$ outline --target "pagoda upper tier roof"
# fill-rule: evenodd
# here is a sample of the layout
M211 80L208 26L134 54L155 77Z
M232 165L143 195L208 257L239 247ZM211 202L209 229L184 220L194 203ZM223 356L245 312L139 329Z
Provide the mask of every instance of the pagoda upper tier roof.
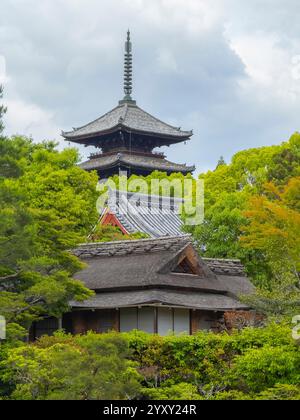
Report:
M66 140L78 142L87 138L96 137L114 132L114 131L122 129L126 131L151 135L159 137L172 138L178 141L186 140L193 135L193 131L182 131L179 127L175 127L163 122L155 117L146 112L136 105L134 101L120 101L119 105L104 115L92 122L79 128L74 128L73 131L67 132L62 132L62 135Z

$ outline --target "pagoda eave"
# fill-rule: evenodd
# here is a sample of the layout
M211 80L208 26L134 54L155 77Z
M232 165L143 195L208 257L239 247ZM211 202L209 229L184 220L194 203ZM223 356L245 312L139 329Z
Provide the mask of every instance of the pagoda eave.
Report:
M95 170L101 172L118 168L137 172L140 171L149 173L149 174L156 170L170 174L175 172L186 174L191 173L195 170L195 166L189 166L182 164L178 164L170 162L163 158L154 156L150 157L141 156L133 154L119 153L118 154L92 159L82 163L80 167L88 171Z

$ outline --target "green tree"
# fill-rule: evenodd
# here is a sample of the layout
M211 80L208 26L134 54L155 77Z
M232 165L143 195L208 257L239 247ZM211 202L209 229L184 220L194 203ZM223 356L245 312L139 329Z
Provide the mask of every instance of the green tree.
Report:
M200 400L204 399L199 393L196 385L188 383L181 383L169 386L157 388L144 389L144 393L149 399L154 400Z
M288 348L282 347L278 347L274 348L266 344L263 348L257 349L250 349L243 355L236 357L234 364L233 370L231 374L236 382L235 386L246 389L251 392L261 392L265 389L273 387L277 384L286 383L297 385L300 379L300 355L298 350L295 345L294 351Z
M2 119L7 110L7 108L2 104L0 104L0 135L1 135L4 129L4 127L3 120ZM3 97L3 87L4 86L0 85L0 99L4 98Z
M255 399L260 400L296 400L300 401L300 387L296 385L284 384L278 384L273 387L261 392Z
M272 181L279 185L285 184L290 178L300 176L300 133L296 132L296 133L292 135L288 143L284 144L274 156L272 160L272 164L268 171L268 181Z
M218 167L222 165L226 165L226 163L223 156L221 156L218 161L217 166Z
M299 280L300 264L299 256L300 252L300 177L291 178L286 185L279 187L272 183L265 184L265 195L253 196L249 202L249 208L245 213L249 222L244 228L244 234L241 238L242 245L249 249L257 250L264 253L271 275L267 284L261 284L254 295L244 299L261 312L267 315L279 317L285 315L291 316L297 314L300 306L300 284Z
M84 240L98 219L95 202L97 197L96 189L97 175L82 170L77 166L78 154L73 148L59 153L53 143L35 144L29 139L17 137L12 139L0 139L1 156L0 167L0 297L1 315L4 315L9 323L17 323L27 329L34 320L45 314L57 316L68 310L68 301L72 299L85 299L92 294L78 281L73 280L73 274L82 268L82 263L68 251Z
M108 225L102 225L98 224L89 237L89 241L94 242L109 242L114 241L131 240L144 239L148 238L148 235L143 233L138 232L131 234L123 234L120 228L116 226Z
M219 334L201 331L192 336L169 336L163 337L138 331L127 333L90 334L83 336L70 336L60 332L51 337L44 337L32 345L11 346L1 353L3 345L0 349L0 354L3 358L0 367L1 390L3 397L14 399L125 399L130 398L165 399L235 400L258 399L296 399L299 394L299 376L300 368L299 347L291 334L291 326L287 323L270 323L264 328L247 328L241 331Z
M72 337L67 335L57 334L53 337L44 337L34 345L26 346L11 350L6 360L1 363L3 369L2 380L15 388L11 395L11 399L22 400L104 400L120 399L124 400L136 398L140 392L140 377L135 368L135 364L128 359L130 354L127 342L119 335L115 333L100 335L90 333L85 336Z
M200 252L203 256L225 258L240 258L245 265L248 273L253 279L257 285L268 283L272 277L269 260L264 248L250 246L246 248L240 240L244 233L244 228L249 220L246 212L250 205L252 196L262 196L266 193L264 185L271 180L275 186L281 187L287 184L291 178L299 177L300 165L300 133L295 133L288 141L276 146L270 146L242 151L233 156L230 165L218 165L216 169L200 175L200 178L204 180L205 192L205 217L204 224L187 228L188 232L192 233L198 244ZM295 191L294 196L295 202L299 202L299 197Z

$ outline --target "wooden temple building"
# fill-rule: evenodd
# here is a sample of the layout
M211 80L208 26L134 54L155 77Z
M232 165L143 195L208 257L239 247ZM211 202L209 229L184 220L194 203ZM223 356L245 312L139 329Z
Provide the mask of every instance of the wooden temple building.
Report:
M120 172L127 172L128 176L132 174L141 175L147 175L156 170L162 171L169 174L179 172L186 174L194 171L196 167L171 162L166 159L164 154L156 151L154 149L182 142L188 141L192 135L192 131L183 131L178 127L174 127L161 121L140 108L132 98L132 47L129 30L125 47L124 88L125 96L114 109L92 122L68 132L62 132L62 136L68 141L87 146L93 146L100 151L90 156L89 160L81 164L81 167L89 171L96 170L100 178L104 179Z
M201 259L194 248L189 236L149 239L104 243L90 243L79 246L73 253L86 263L86 267L75 276L96 293L93 297L83 302L71 302L72 311L64 316L60 324L65 330L74 334L85 333L90 330L100 333L112 330L123 332L137 329L162 335L173 333L195 334L198 330L209 330L220 331L224 326L226 313L248 311L249 308L239 301L239 295L251 293L254 288L245 275L243 267L238 260ZM32 333L34 337L55 331L60 325L57 319L47 319L36 324Z

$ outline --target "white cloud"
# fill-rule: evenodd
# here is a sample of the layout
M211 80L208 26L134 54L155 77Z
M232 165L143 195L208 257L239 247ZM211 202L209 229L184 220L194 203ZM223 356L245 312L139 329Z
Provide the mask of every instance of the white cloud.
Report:
M294 80L299 81L300 79L300 54L296 54L298 55L293 56L291 62L292 66L291 70L291 74Z
M9 81L6 71L6 60L4 56L2 55L0 55L0 84L4 85L5 84Z
M203 0L153 0L149 1L137 0L126 0L127 5L128 5L133 13L137 12L144 19L149 23L166 31L171 31L175 29L176 32L181 29L182 33L186 31L192 35L196 35L215 27L218 22L219 24L223 11L223 2L218 0L214 3Z
M174 73L178 72L178 65L176 59L174 55L170 50L165 49L161 49L158 51L157 62L159 71L170 73Z
M288 106L295 102L300 101L300 85L297 79L293 75L293 71L295 67L295 61L293 61L292 51L285 48L280 44L280 39L278 35L271 35L260 33L259 34L245 35L232 40L232 46L243 62L245 66L249 79L242 82L242 86L247 89L247 94L257 95L262 101L274 101L283 102Z
M60 131L58 127L55 123L55 117L54 112L45 110L42 105L37 104L25 99L21 98L17 90L15 81L8 75L6 67L6 60L4 56L0 56L0 81L4 86L5 92L4 103L7 108L7 112L4 117L4 119L6 134L11 135L20 134L28 136L40 141L47 139L58 139Z
M27 103L19 99L12 99L5 102L8 108L8 111L5 117L6 130L10 134L23 134L27 136L31 136L35 139L41 141L47 139L58 139L59 129L56 125L55 126L53 113L44 110L35 104Z

